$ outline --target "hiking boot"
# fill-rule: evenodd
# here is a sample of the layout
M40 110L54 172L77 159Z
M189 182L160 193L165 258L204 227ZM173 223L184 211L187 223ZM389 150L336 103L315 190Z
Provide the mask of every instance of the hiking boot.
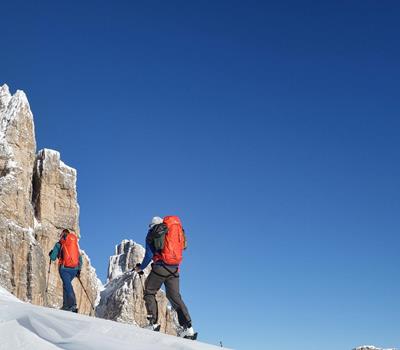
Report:
M76 306L68 307L63 306L60 310L74 312L74 313L78 313L78 308Z
M160 331L161 325L157 323L150 323L146 326L142 328L158 332Z
M193 327L183 327L178 333L178 335L179 337L193 339L193 337L198 333L195 333Z
M155 318L151 315L147 315L148 325L142 328L158 332L160 331L161 325L157 323Z

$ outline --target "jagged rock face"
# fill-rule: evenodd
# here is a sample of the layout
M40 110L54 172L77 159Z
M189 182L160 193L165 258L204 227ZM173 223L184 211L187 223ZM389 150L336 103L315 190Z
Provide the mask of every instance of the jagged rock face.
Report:
M58 229L69 228L73 229L79 234L78 220L79 218L79 207L77 202L76 183L76 170L67 166L61 161L59 152L45 149L39 152L36 159L34 170L34 194L33 199L35 210L35 217L44 225L51 225Z
M33 235L34 219L34 212L31 204L32 186L32 177L36 145L35 141L33 119L28 102L24 93L19 91L12 97L7 86L1 86L0 91L0 283L18 297L25 300L35 299L36 303L42 303L44 299L45 272L41 270L36 275L31 266L44 264L43 254Z
M38 222L35 227L35 236L45 252L50 251L59 238L59 235L63 228L68 228L79 234L79 207L77 202L76 181L77 175L75 169L67 166L61 161L59 152L51 150L45 149L39 152L37 156L34 168L33 183L33 202L35 210L35 217ZM78 307L81 313L90 313L91 309L91 302L94 303L97 298L98 291L95 272L91 267L88 257L83 253L83 265L81 279L90 297L90 302L78 280L74 280L74 289L77 297ZM59 277L57 264L53 263L51 267L48 286L47 301L48 305L56 307L62 303L62 283Z
M35 159L36 142L35 142L33 118L28 101L25 95L22 91L18 91L14 96L10 95L7 85L0 87L0 192L1 197L0 208L0 213L21 227L33 227L33 212L31 204L33 166Z
M143 259L145 250L142 246L132 241L125 240L115 247L115 255L110 257L107 283L100 295L100 302L96 309L96 316L125 323L138 325L142 327L147 325L146 312L143 296L143 292L145 280L151 269L150 267L146 268L142 277L132 271L133 267ZM176 335L177 320L175 312L171 310L164 292L160 290L156 296L158 304L159 314L159 322L161 325L161 331L170 334Z
M22 91L17 91L13 97L10 93L8 87L5 85L0 88L0 284L19 298L36 304L57 307L62 306L62 284L59 277L57 264L53 262L49 276L47 270L49 265L48 252L58 240L61 229L69 228L79 233L79 207L77 203L76 184L76 171L61 162L59 152L48 150L41 150L36 157L36 145L33 118L27 98ZM92 302L96 300L98 293L98 280L87 256L84 253L84 265L81 278ZM90 302L75 279L75 289L81 313L89 313L91 309ZM48 282L48 294L45 290Z
M109 258L109 264L108 269L107 282L115 279L126 272L131 270L135 267L136 263L140 263L144 256L144 251L143 247L137 244L130 240L123 240L120 244L115 247L115 254Z

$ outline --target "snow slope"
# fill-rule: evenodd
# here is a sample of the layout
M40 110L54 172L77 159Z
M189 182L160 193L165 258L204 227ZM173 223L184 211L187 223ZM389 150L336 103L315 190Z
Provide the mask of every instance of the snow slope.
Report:
M0 287L0 350L7 350L15 349L34 350L66 349L71 350L103 350L107 349L130 350L173 350L215 350L221 348L199 342L175 337L142 329L134 326L53 309L33 305L21 302L6 291Z

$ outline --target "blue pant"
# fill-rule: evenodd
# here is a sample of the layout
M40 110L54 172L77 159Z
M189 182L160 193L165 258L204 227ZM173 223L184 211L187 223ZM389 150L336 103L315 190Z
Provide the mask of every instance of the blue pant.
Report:
M63 284L63 305L62 309L67 310L71 310L76 308L76 299L74 291L72 285L72 280L76 277L78 270L65 268L64 267L60 267L59 271Z

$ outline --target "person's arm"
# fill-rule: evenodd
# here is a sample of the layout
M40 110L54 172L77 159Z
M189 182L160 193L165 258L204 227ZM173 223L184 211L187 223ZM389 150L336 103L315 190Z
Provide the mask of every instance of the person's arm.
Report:
M83 265L83 261L81 253L79 256L79 262L78 269L81 270Z
M186 230L182 229L184 240L184 245L183 249L186 250L188 245L187 241L187 237L185 233L185 231Z
M83 263L82 255L80 253L79 258L79 263L78 265L76 277L79 279L81 275L81 271Z
M152 259L153 255L153 253L150 245L146 240L146 250L145 255L142 262L139 267L140 270L144 270L148 265Z
M58 257L61 248L61 244L58 242L54 245L53 249L49 252L49 256L51 261L55 261Z

